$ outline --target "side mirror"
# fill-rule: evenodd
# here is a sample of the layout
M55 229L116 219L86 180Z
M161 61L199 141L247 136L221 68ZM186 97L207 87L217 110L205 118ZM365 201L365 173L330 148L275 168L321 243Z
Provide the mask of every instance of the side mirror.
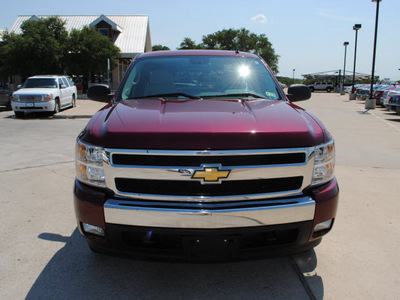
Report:
M109 86L101 84L97 85L95 85L89 88L87 92L87 97L92 100L102 102L110 102L113 96L111 94Z
M289 87L287 92L287 96L291 102L300 101L306 100L311 98L311 91L307 86L300 84L294 84Z
M64 84L60 84L60 89L64 89L65 87L65 85Z
M17 85L17 89L23 88L22 87L22 85Z

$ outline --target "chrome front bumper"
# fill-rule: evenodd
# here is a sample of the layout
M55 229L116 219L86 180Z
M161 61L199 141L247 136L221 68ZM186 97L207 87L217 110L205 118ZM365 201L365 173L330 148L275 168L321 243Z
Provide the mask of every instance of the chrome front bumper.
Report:
M13 101L11 102L13 110L19 112L50 112L54 111L55 107L55 102L56 101L53 100L49 101L34 101L30 102L26 101Z
M210 206L196 208L195 205L180 207L176 202L176 206L158 205L151 205L147 202L138 201L136 202L111 199L107 200L104 206L105 219L106 223L121 225L152 227L189 229L187 228L206 229L231 228L251 227L292 223L313 220L315 212L315 201L308 197L299 197L281 200L257 201L250 203L246 201L230 205L220 206L215 209Z

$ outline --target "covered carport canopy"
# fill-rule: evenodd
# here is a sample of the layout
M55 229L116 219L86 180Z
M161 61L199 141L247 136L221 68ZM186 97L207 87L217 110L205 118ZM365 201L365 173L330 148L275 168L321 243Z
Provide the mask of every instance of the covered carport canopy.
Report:
M308 80L313 80L317 82L320 81L328 82L333 82L334 86L338 86L343 80L343 70L335 70L331 71L326 71L314 73L306 74L302 74L303 77ZM366 79L371 78L371 75L360 73L355 72L355 79ZM353 76L353 72L346 71L346 77L345 79L347 83L351 83Z

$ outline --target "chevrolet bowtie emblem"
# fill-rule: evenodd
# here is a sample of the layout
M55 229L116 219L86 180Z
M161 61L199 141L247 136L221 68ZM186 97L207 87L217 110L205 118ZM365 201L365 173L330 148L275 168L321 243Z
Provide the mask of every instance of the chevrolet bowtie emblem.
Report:
M196 170L193 175L191 179L202 179L202 183L219 183L221 179L229 177L230 171L222 171L217 167L204 167L204 169L202 170Z

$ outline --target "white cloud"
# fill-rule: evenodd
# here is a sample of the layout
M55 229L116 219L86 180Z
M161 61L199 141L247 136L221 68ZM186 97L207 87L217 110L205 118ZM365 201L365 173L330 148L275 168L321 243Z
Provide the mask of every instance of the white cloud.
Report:
M342 15L338 15L329 13L328 10L324 9L318 9L317 11L317 15L321 17L333 20L342 21L348 21L357 22L361 21L361 19L356 17L346 17Z
M268 21L266 16L262 14L260 14L256 15L257 16L251 18L251 20L257 23L266 23Z

